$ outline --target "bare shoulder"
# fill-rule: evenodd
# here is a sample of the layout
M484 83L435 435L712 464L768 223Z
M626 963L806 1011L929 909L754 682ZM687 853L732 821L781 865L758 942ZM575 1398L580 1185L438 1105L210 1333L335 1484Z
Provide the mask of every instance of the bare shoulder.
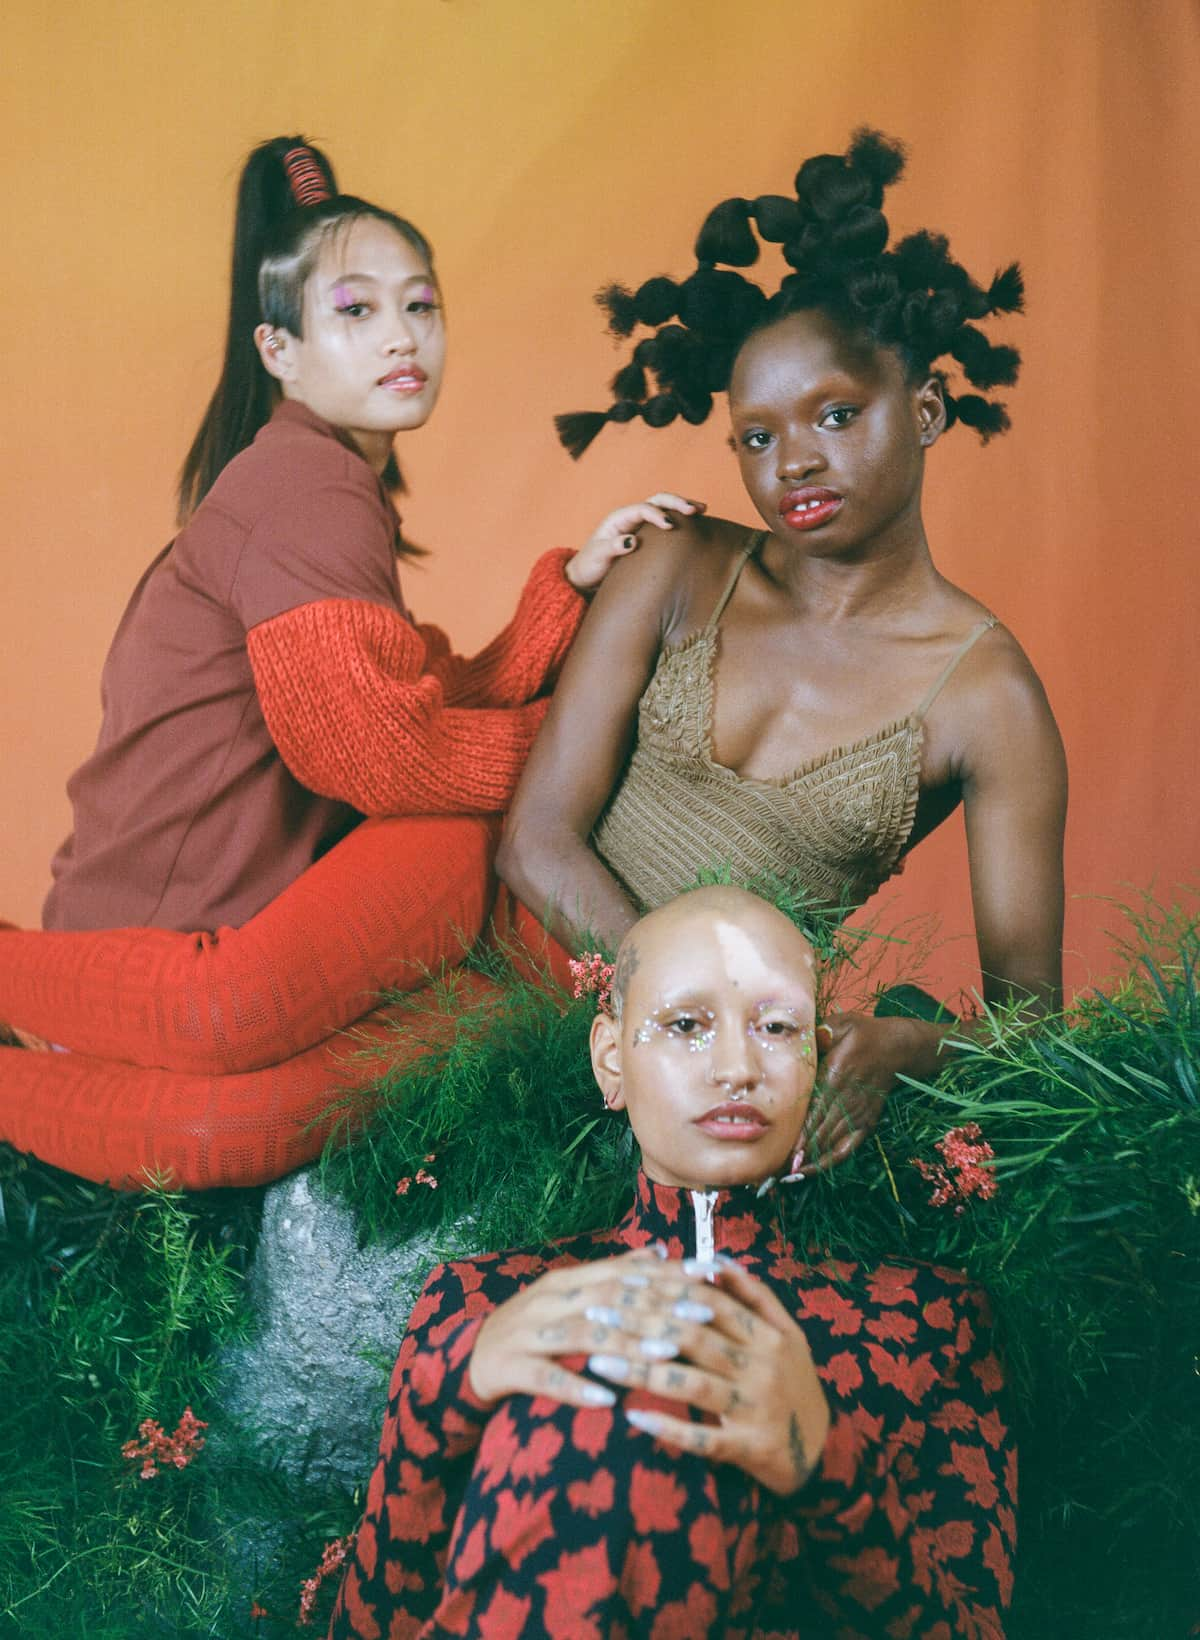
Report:
M1013 632L993 616L995 623L979 640L969 661L974 663L964 668L964 683L981 707L1011 711L1042 712L1052 716L1043 684L1028 655Z
M704 624L727 578L752 533L749 526L718 518L676 515L675 527L667 531L648 524L640 527L638 549L613 566L594 599L598 611L620 606L623 610L657 608L660 613L662 638L673 642Z
M999 621L982 635L957 671L944 701L943 725L953 749L950 754L962 777L977 781L1000 777L1000 772L1020 765L1033 778L1065 786L1065 755L1059 730L1041 679L1017 637Z

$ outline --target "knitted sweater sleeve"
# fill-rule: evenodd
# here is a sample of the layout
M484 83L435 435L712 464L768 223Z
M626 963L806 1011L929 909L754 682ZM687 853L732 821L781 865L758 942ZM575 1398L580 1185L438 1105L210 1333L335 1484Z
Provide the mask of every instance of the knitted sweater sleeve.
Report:
M473 658L454 655L447 637L438 627L422 623L416 628L426 643L427 669L441 681L448 704L456 706L520 706L552 687L580 624L587 604L566 578L565 566L572 554L563 548L545 552L532 568L513 618L498 636Z
M580 620L584 602L563 575L564 552L551 552L535 564L513 621L473 659L456 656L437 627L416 627L391 607L355 599L324 599L300 605L250 628L246 646L264 719L283 760L303 786L371 814L493 813L506 809L547 704L537 694L552 683Z

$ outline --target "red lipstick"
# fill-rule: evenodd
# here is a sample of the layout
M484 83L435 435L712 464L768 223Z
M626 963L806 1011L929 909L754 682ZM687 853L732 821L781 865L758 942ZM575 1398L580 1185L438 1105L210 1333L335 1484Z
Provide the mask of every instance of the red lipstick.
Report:
M729 1101L712 1108L693 1123L704 1133L719 1140L746 1142L756 1140L768 1131L771 1125L767 1118L756 1106L740 1101Z
M783 498L779 507L780 515L789 528L801 531L809 531L820 527L829 521L840 510L844 499L836 492L824 487L806 486L788 492Z

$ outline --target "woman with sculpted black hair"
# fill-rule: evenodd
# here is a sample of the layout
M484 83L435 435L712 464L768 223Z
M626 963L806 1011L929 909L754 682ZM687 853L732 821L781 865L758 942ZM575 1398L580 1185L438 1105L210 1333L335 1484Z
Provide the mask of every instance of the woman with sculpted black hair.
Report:
M844 154L810 157L797 174L795 195L726 200L709 213L697 239L698 270L681 282L656 276L633 292L614 285L599 296L617 336L649 328L615 378L609 411L559 417L562 442L577 457L608 422L702 422L725 391L742 480L765 528L695 517L611 576L592 607L515 797L499 859L500 874L561 942L577 945L585 931L615 946L643 908L663 904L706 868L725 865L739 881L787 876L827 906L848 912L898 869L905 854L963 803L984 999L1053 1008L1060 996L1066 770L1061 741L1039 679L1014 637L971 596L938 573L920 513L926 453L957 422L988 439L1008 427L1006 410L986 393L1015 381L1020 355L979 328L990 315L1020 311L1024 288L1015 264L980 286L952 256L944 236L920 230L890 248L882 196L904 167L900 145L864 128ZM923 1020L841 1013L824 1025L826 1102L810 1128L807 1165L848 1149L873 1122L898 1073L930 1074L947 1027ZM789 269L773 297L735 270L757 261L760 240L779 245ZM951 385L956 363L967 389Z

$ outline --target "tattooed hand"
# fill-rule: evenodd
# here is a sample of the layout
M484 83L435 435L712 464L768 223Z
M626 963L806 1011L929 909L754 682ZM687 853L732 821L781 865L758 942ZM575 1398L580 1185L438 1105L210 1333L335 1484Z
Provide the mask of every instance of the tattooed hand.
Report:
M542 1393L571 1405L612 1405L613 1392L566 1369L558 1357L586 1355L590 1373L622 1388L640 1388L711 1415L715 1421L696 1422L633 1408L625 1414L632 1425L672 1446L739 1467L774 1492L787 1496L804 1484L820 1456L830 1425L828 1406L803 1333L766 1285L735 1264L663 1261L641 1252L544 1275L493 1313L479 1333L470 1370L471 1386L488 1401L512 1393Z
M612 1303L620 1293L636 1292L636 1286L622 1286L622 1278L641 1269L652 1269L660 1264L654 1253L639 1251L587 1264L547 1272L491 1313L477 1335L469 1369L470 1386L481 1400L492 1403L512 1394L541 1394L574 1406L612 1406L617 1398L612 1391L562 1366L559 1357L579 1357L632 1341L618 1331L619 1320Z
M611 1381L639 1386L712 1415L716 1422L694 1422L653 1411L629 1410L625 1416L638 1428L669 1445L719 1461L733 1463L776 1494L787 1496L804 1485L819 1459L830 1427L829 1409L804 1333L767 1286L732 1261L720 1260L711 1266L691 1260L660 1267L649 1293L661 1302L678 1293L661 1335L679 1351L670 1362L648 1363L633 1354L621 1361L590 1359L591 1371Z

